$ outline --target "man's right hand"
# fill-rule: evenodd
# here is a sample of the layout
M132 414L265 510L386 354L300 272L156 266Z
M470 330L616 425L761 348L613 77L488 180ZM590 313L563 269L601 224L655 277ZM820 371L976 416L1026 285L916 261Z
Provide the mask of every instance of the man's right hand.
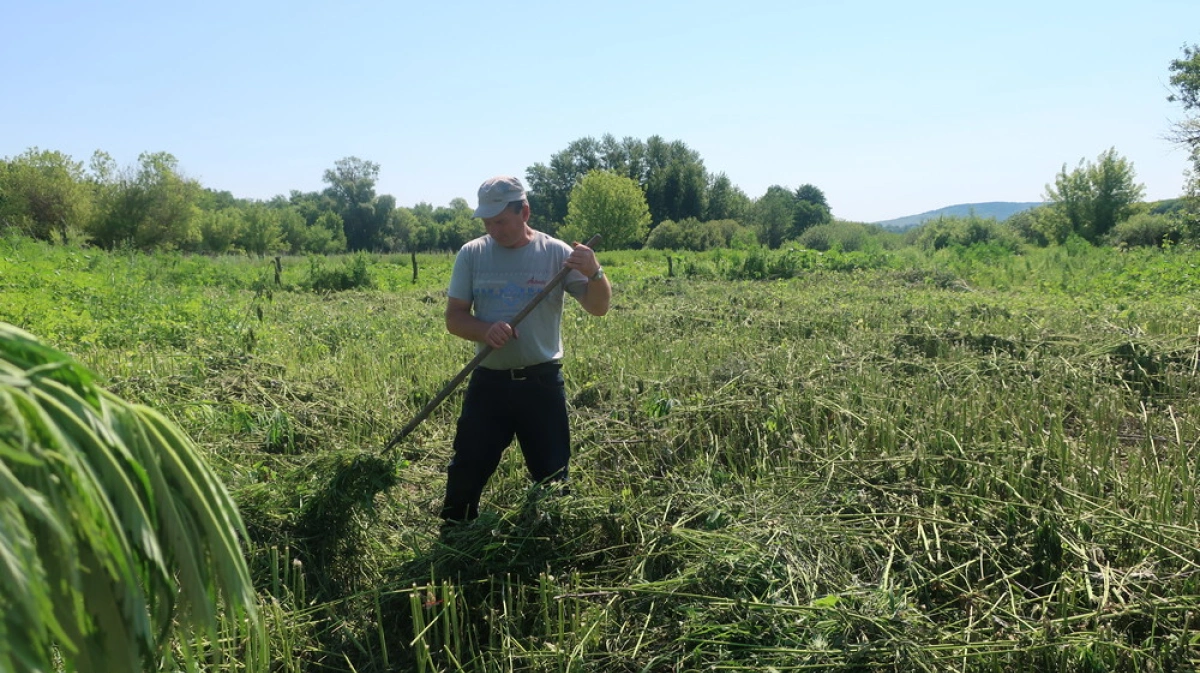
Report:
M506 322L498 321L491 324L486 333L484 342L494 349L502 348L509 340L519 338L519 334L517 330Z

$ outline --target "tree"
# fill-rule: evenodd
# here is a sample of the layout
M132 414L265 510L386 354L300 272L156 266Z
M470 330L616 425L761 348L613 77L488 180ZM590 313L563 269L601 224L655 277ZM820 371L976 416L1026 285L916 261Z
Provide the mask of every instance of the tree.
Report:
M570 143L566 149L552 156L549 164L536 163L526 171L526 182L530 192L531 226L549 232L565 219L571 192L584 176L594 170L605 170L632 180L643 190L655 223L670 219L700 218L705 216L708 193L708 174L699 155L680 141L669 142L659 136L653 136L645 142L629 137L618 140L609 134L600 140L590 137L580 138Z
M791 233L795 214L795 199L793 191L778 185L773 185L754 203L754 218L759 234L759 241L771 248L778 248Z
M440 226L434 218L434 207L427 202L421 202L416 204L409 209L415 220L410 239L412 250L421 251L444 249L440 244Z
M1184 58L1173 60L1169 67L1171 74L1169 81L1174 90L1168 97L1168 101L1181 103L1185 113L1200 114L1200 46L1183 47ZM1187 117L1176 125L1176 134L1173 139L1188 148L1192 153L1192 158L1200 170L1200 130L1200 117Z
M708 188L708 195L706 215L707 220L745 220L751 205L751 201L741 189L735 186L727 175L722 172L714 176Z
M199 183L182 175L175 157L167 152L141 153L136 167L118 169L111 157L102 152L96 152L91 160L96 203L95 215L88 224L88 232L97 245L110 249L119 245L130 245L141 250L188 248L199 243L200 237L192 223L201 191Z
M321 216L326 213L337 214L337 205L331 196L325 193L313 192L301 192L297 190L292 190L287 200L290 205L294 206L310 226L314 225ZM340 215L338 215L340 223Z
M278 225L280 230L282 246L278 249L293 255L311 251L318 252L311 249L313 235L317 228L309 226L299 211L282 200L273 199L265 204L271 211L278 214Z
M619 249L639 246L645 240L651 218L645 197L637 183L631 179L608 171L596 170L587 174L571 192L565 224L560 233L560 238L570 241L585 241L595 234L601 235L606 249Z
M445 249L456 250L467 242L484 234L485 230L481 220L473 216L473 210L465 199L456 196L448 206L436 208L431 215L438 228L438 247Z
M1047 186L1045 199L1052 204L1051 208L1062 224L1048 228L1043 227L1043 232L1052 242L1061 243L1072 233L1077 233L1090 228L1090 205L1095 199L1083 159L1075 170L1068 172L1065 163L1056 177L1054 187Z
M792 240L799 239L802 234L812 227L831 222L832 218L829 210L811 202L799 199L794 205L792 226L788 238Z
M397 209L395 197L389 194L377 195L373 202L373 215L370 228L370 237L364 249L379 250L388 250L387 234L392 216Z
M919 247L928 250L937 250L954 246L968 247L978 244L991 243L1015 251L1019 243L1016 232L993 218L982 218L972 213L966 216L940 216L935 220L930 220L906 232L906 240Z
M91 194L86 182L82 164L59 152L39 150L35 147L8 161L0 162L0 229L16 229L36 239L51 241L57 236L63 243L68 242L71 229L84 225L91 209Z
M196 205L203 210L211 211L232 208L239 208L248 205L249 201L245 199L240 199L233 196L231 192L224 190L219 191L209 188L203 188L198 195ZM277 195L276 199L282 199L283 197Z
M1200 46L1183 47L1184 58L1174 60L1170 65L1170 83L1174 90L1167 100L1181 103L1185 114L1184 118L1175 124L1169 137L1174 142L1187 150L1192 164L1185 186L1186 209L1180 214L1182 227L1191 238L1200 238Z
M283 250L288 247L284 239L284 232L281 222L281 211L259 204L244 210L245 223L238 241L239 247L247 253L262 256Z
M1181 242L1183 234L1180 217L1158 213L1141 212L1120 223L1110 234L1111 243L1116 246L1131 247L1143 246L1147 247L1170 246Z
M236 208L223 208L219 210L209 210L201 211L196 219L200 235L200 249L206 252L221 254L231 251L241 236L245 225L245 220L240 209Z
M344 252L347 246L342 219L335 212L327 211L321 214L309 229L309 234L305 250L311 252L319 254L332 254Z
M413 243L413 233L418 224L418 220L410 209L399 207L394 210L389 217L386 229L383 233L386 248L393 251L410 251L415 250Z
M461 219L473 219L473 210L465 199L456 196L447 206L438 207L432 211L432 216L434 221L442 225Z
M639 140L628 136L619 140L610 134L605 134L600 141L600 151L602 166L607 169L630 178L639 184L643 184L647 175L646 152L646 145Z
M440 247L452 250L456 250L466 243L481 236L486 232L481 219L470 217L458 217L443 225L439 234Z
M338 208L344 208L358 204L371 203L375 197L375 184L381 167L376 163L351 156L336 161L334 169L328 169L324 172L323 181L329 185L325 193L331 197Z
M0 322L0 474L0 635L0 670L16 673L65 670L84 673L193 668L173 661L171 644L189 643L193 652L242 643L249 646L238 656L251 672L267 670L265 639L257 613L257 598L238 538L247 534L237 507L190 439L160 413L122 400L96 385L94 374L24 331Z
M646 141L647 170L645 182L643 186L653 222L661 222L668 219L678 221L690 218L700 218L705 215L708 180L707 171L699 154L680 141L667 142L659 136L653 136Z
M1095 202L1092 207L1094 227L1093 232L1096 242L1108 235L1117 224L1127 219L1137 212L1136 205L1142 200L1144 193L1144 186L1136 182L1136 176L1132 163L1116 154L1115 149L1111 148L1099 156L1097 163L1089 168L1088 176L1094 190Z
M186 248L199 238L191 225L195 210L194 205L200 193L200 183L181 175L175 156L165 152L143 153L139 158L139 169L136 175L136 184L141 193L144 215L134 239L135 245L146 250L162 247L173 248Z
M353 251L371 249L377 244L380 230L386 217L382 221L376 207L375 185L380 166L376 163L351 156L337 161L334 168L325 171L323 180L329 185L324 193L333 201L335 210L343 219L347 247Z
M795 196L796 200L793 219L793 225L790 238L797 239L810 227L831 222L832 218L830 208L822 191L814 185L805 184L796 189Z
M571 192L580 180L592 170L605 168L600 155L601 145L593 137L584 137L571 142L566 148L551 157L549 165L536 163L526 171L527 186L530 193L531 225L543 231L553 232L555 226L566 219Z
M1099 242L1120 222L1134 214L1136 205L1142 198L1144 187L1135 182L1135 173L1131 162L1117 154L1111 147L1099 156L1096 163L1081 161L1077 168L1068 173L1065 163L1052 186L1047 185L1045 197L1068 223L1068 233L1074 233L1094 244Z

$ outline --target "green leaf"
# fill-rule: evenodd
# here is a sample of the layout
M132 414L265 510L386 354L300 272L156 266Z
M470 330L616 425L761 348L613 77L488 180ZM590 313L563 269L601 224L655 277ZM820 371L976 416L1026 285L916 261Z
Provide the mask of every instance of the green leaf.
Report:
M0 670L29 671L58 670L99 671L145 669L164 656L174 634L185 649L198 631L205 636L206 650L223 641L245 642L253 654L244 664L249 671L266 667L264 637L256 610L256 599L238 539L246 533L234 502L189 438L156 411L128 403L96 386L91 372L17 328L0 323L0 603L6 607L0 619ZM185 612L177 614L177 595Z

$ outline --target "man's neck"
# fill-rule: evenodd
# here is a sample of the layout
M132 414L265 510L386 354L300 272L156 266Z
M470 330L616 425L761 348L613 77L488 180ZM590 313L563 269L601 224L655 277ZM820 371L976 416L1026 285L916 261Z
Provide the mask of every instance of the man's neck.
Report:
M512 245L501 245L501 247L514 250L524 247L533 241L537 233L536 231L527 225L525 225L524 233L522 237L517 239Z

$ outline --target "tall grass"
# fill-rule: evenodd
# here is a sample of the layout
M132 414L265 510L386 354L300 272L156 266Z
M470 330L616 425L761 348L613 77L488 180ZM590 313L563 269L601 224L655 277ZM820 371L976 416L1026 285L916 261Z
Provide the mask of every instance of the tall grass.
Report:
M274 286L267 261L110 256L7 242L0 316L52 340L91 364L114 388L163 410L195 437L233 493L252 537L250 560L282 671L1006 670L1188 670L1200 660L1194 634L1200 542L1196 523L1199 343L1193 251L1117 252L1078 246L1015 253L985 248L880 253L867 265L803 265L778 253L717 253L675 258L673 278L662 253L600 253L617 289L611 314L598 320L570 307L564 325L575 450L570 496L552 498L528 487L518 451L508 454L486 492L482 519L439 540L435 521L457 406L453 396L404 443L401 460L361 498L329 499L329 478L342 466L369 459L470 356L469 346L445 334L441 318L449 256L423 257L415 284L407 258L370 258L375 289L321 294L304 289L307 260L286 260L281 286ZM777 280L728 280L755 255L757 264ZM72 289L43 305L47 287Z

